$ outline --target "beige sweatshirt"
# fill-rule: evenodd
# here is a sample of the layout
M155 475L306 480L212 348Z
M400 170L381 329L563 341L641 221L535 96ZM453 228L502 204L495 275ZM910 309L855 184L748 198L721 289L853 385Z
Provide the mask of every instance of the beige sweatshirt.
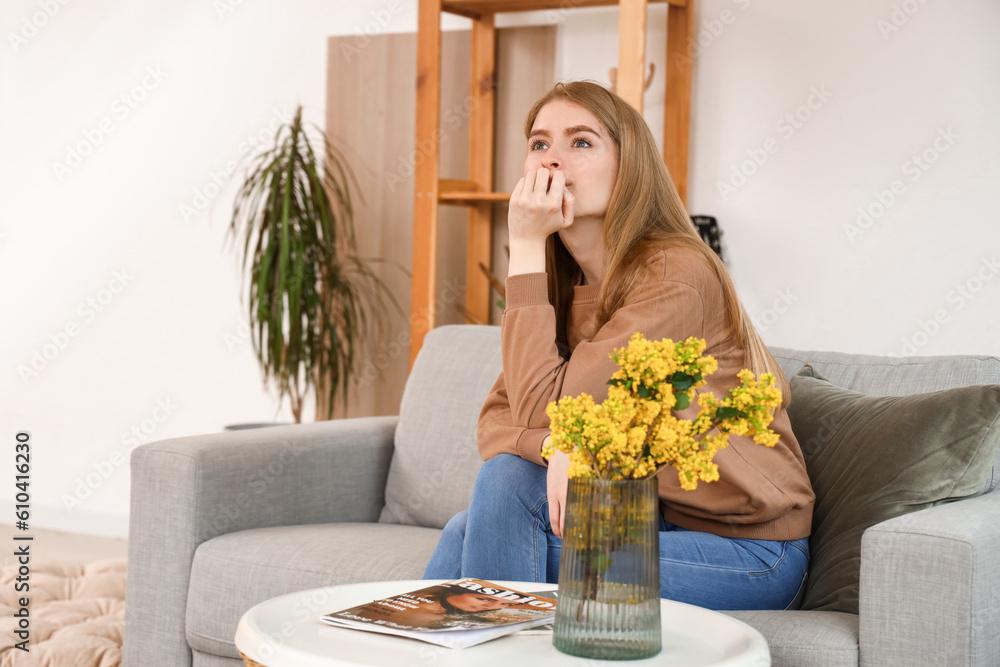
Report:
M575 287L567 329L572 355L565 361L557 354L555 312L548 300L545 272L509 276L506 282L506 307L501 324L503 369L480 413L477 444L484 460L507 451L540 465L545 465L540 452L543 439L551 432L545 406L565 395L591 394L597 402L607 397L607 381L617 367L609 355L614 348L626 347L633 332L640 331L649 339L670 338L677 341L693 336L707 339L706 353L716 358L719 368L698 391L713 391L719 399L740 382L735 375L745 367L743 350L736 346L726 312L721 283L708 263L689 248L669 248L650 252L644 276L622 306L602 328L595 326L599 283ZM683 491L672 466L657 476L664 519L684 528L730 537L778 540L791 540L809 536L814 499L804 462L786 412L781 409L770 426L781 438L773 449L756 444L748 437L730 436L730 445L716 454L721 479L711 483L700 482L696 491ZM698 410L694 405L680 415L690 418Z

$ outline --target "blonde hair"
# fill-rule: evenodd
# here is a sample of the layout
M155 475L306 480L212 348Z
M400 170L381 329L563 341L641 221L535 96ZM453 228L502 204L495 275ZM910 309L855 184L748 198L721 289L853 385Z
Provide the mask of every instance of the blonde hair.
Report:
M791 398L787 379L761 339L739 299L733 282L720 258L698 235L678 194L645 120L630 104L598 84L589 80L557 84L531 108L525 121L525 137L529 136L539 111L550 101L561 99L578 105L590 111L602 124L618 147L618 174L605 214L604 239L606 250L606 267L598 298L598 327L603 326L624 303L627 294L640 279L643 255L652 246L686 247L696 252L715 272L721 283L727 314L736 342L744 351L746 366L756 374L772 371L783 394L783 408ZM556 233L547 240L547 266L549 298L555 309L557 321L557 345L565 358L569 355L566 326L574 285L581 270Z

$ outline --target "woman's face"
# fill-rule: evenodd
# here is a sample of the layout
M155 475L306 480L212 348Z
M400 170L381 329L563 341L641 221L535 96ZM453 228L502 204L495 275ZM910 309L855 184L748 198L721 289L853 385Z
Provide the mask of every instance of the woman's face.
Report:
M498 598L494 596L470 592L471 593L450 596L446 598L447 602L459 610L469 612L479 612L499 609L505 607L514 605L518 603Z
M618 147L598 119L586 108L563 99L556 99L544 105L536 116L528 142L528 153L525 165L525 173L544 167L552 173L564 171L567 189L575 198L574 217L604 217L616 181L618 169Z

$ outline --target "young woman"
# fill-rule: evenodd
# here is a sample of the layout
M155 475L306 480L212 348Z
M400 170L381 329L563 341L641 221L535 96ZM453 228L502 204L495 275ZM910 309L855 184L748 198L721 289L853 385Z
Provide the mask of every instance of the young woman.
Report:
M720 397L739 382L736 375L743 368L776 374L787 405L789 385L752 325L721 260L698 237L641 115L622 99L593 82L557 84L529 112L524 130L529 144L524 176L515 187L509 206L510 266L506 286L506 308L501 325L503 370L481 411L477 441L484 461L469 508L449 521L424 576L431 578L475 577L490 580L557 581L567 484L567 456L559 451L544 461L540 451L549 435L546 405L559 397L587 392L598 401L607 396L607 380L616 368L608 353L627 344L632 332L641 331L649 339L703 337L719 366L705 388ZM771 426L781 439L773 450L736 435L716 457L721 479L684 492L671 468L658 476L661 511L661 596L715 609L783 609L795 603L806 576L813 495L800 450L782 405Z

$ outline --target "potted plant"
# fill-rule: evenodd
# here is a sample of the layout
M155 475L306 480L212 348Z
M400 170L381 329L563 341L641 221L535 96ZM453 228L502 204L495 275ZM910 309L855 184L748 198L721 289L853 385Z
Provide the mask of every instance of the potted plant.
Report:
M374 260L360 258L355 240L351 186L358 185L342 154L332 146L324 132L314 124L312 139L302 121L302 107L298 106L293 121L278 128L273 147L252 158L246 178L236 196L230 231L233 239L241 242L242 267L250 279L248 305L252 345L263 370L265 384L274 383L281 401L288 396L296 422L301 422L304 399L312 388L316 392L318 420L331 418L338 395L347 409L350 384L355 379L362 354L384 329L390 303L401 312L397 301L369 264Z

